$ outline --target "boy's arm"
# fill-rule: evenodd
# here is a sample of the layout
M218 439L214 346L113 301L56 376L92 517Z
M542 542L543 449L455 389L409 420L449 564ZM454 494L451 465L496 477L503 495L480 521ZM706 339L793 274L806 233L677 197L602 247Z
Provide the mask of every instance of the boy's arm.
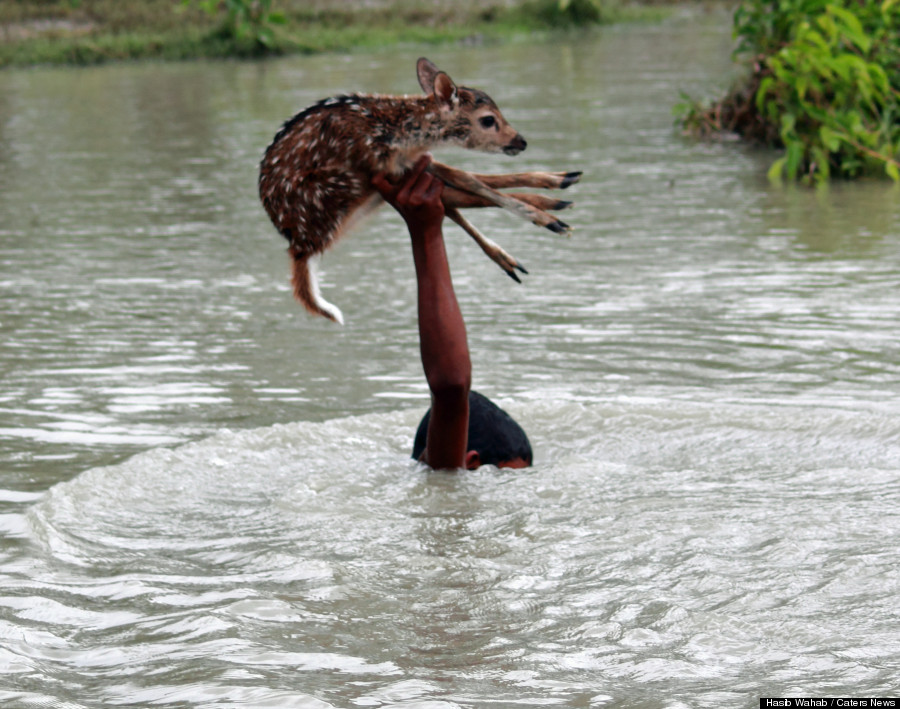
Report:
M441 199L443 184L440 179L424 171L431 159L425 155L397 185L391 183L382 175L375 176L372 183L388 203L395 207L407 223L410 233L418 286L418 316L421 356L432 399L432 406L423 461L434 468L459 468L464 466L467 452L468 418L468 396L471 383L471 366L465 326L452 284L442 233L444 211Z

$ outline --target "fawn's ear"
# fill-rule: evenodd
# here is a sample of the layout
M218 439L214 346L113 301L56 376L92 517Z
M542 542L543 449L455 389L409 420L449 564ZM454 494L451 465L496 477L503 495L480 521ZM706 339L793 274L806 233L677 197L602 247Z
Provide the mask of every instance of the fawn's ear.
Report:
M431 61L422 56L417 63L417 75L419 83L423 91L427 94L433 93L434 89L434 80L439 70Z
M440 72L434 77L433 93L439 105L443 108L454 109L458 104L458 100L457 87L450 77L445 72Z

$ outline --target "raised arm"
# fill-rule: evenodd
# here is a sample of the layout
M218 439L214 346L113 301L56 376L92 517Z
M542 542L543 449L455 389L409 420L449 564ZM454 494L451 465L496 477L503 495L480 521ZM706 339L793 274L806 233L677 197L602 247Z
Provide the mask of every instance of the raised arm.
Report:
M471 381L471 366L465 326L452 284L442 233L444 210L441 200L443 182L425 170L431 161L428 155L417 162L414 168L395 185L380 174L373 179L373 184L387 202L394 206L405 220L409 229L418 284L418 316L421 356L426 378L431 392L432 406L423 461L434 468L461 468L466 461L469 410L468 397Z

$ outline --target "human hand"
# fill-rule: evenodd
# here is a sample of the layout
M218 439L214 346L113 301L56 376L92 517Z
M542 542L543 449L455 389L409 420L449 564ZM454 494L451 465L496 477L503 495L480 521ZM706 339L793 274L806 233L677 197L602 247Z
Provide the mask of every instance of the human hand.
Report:
M431 228L440 227L444 217L444 209L442 198L444 182L426 170L432 161L431 156L426 154L419 159L411 170L401 177L397 183L392 183L384 173L378 173L372 179L372 184L385 200L395 208L405 220L412 236Z

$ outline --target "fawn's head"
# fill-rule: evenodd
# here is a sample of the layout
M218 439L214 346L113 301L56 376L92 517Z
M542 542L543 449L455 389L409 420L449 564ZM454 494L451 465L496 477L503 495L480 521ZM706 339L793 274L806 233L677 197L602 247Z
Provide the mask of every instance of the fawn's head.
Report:
M509 155L515 155L524 150L527 144L525 140L506 120L492 99L482 91L466 87L457 87L450 77L425 58L420 58L416 66L419 83L425 93L434 96L444 125L442 136L445 140L457 143L466 148L486 152L503 152Z

